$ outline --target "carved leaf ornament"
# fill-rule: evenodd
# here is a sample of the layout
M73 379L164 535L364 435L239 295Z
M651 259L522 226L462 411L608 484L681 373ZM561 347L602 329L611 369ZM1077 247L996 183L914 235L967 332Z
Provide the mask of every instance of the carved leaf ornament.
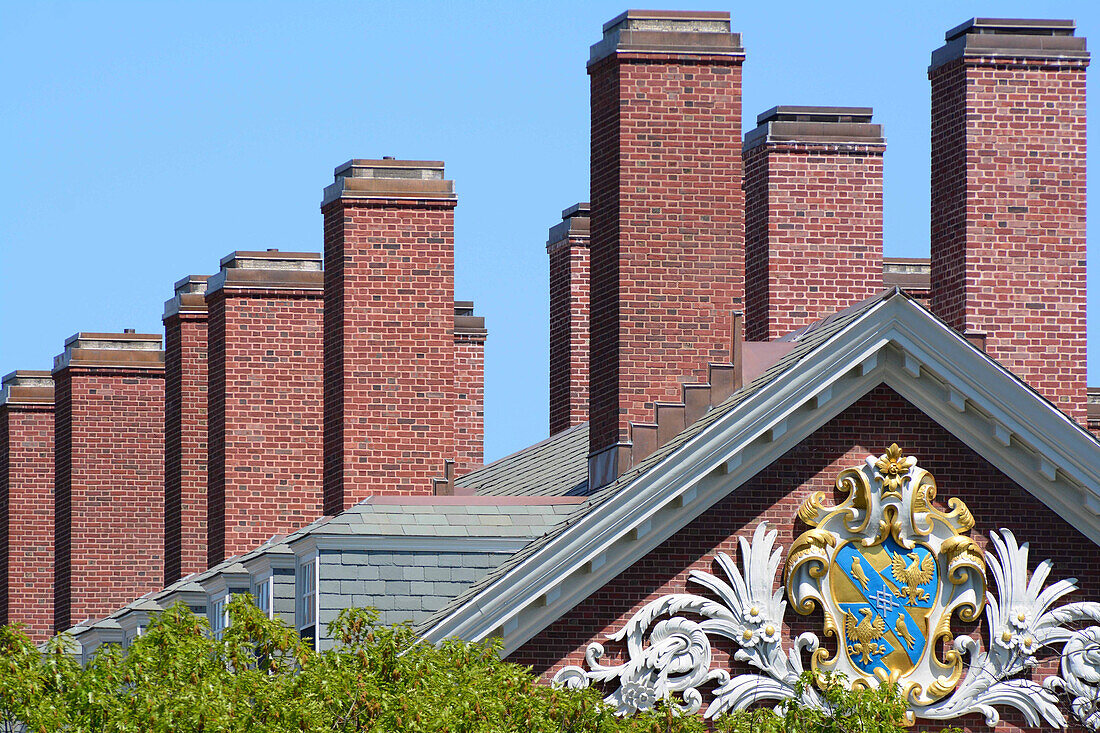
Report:
M946 512L935 506L936 480L894 444L881 456L840 472L836 484L847 496L838 506L825 506L825 492L815 492L801 506L797 515L809 528L796 539L785 556L765 522L758 525L750 542L739 537L741 568L724 552L714 556L722 576L692 570L688 581L709 590L709 596L686 593L666 595L645 605L607 640L627 646L623 663L603 666L604 645L592 642L586 649L586 667L566 666L553 678L556 684L579 688L597 682L616 687L605 699L622 715L651 708L662 698L688 715L703 710L703 686L714 686L704 714L707 719L760 702L793 699L805 656L815 673L840 673L852 687L872 687L886 681L897 683L909 706L911 718L946 719L979 712L990 727L999 723L1001 708L1014 708L1032 725L1066 726L1058 695L1065 697L1074 716L1090 730L1100 730L1100 625L1100 602L1056 603L1077 588L1075 578L1046 584L1053 564L1046 559L1028 574L1028 543L1020 545L1009 529L990 533L990 549L983 553L969 535L975 519L961 500L949 499ZM795 613L823 617L822 634L832 642L826 646L816 634L805 633L786 644L781 632L788 599ZM719 636L737 643L735 658L757 671L736 675L712 665L711 639ZM1035 682L1028 674L1040 649L1055 649L1061 656L1060 674ZM988 637L985 647L969 636L954 637L951 621L976 622L984 612ZM802 690L803 704L823 708L825 701L812 686ZM782 586L775 580L783 563Z

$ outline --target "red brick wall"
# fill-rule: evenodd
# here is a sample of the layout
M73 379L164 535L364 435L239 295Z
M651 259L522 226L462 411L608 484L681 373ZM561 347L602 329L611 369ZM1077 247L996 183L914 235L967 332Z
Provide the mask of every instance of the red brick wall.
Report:
M0 406L0 624L23 623L32 641L41 642L53 634L53 504L54 466L53 461L54 405Z
M325 222L325 512L333 515L373 494L431 494L431 479L443 476L444 462L457 456L455 437L454 236L453 201L346 201L338 199L323 207Z
M313 521L322 514L322 329L323 307L321 291L287 289L215 290L209 294L208 360L208 563L212 565L256 547L275 534L285 534Z
M956 330L988 332L987 352L1077 420L1084 421L1086 375L1085 352L1085 69L1086 61L999 60L969 58L950 61L929 71L932 87L932 309Z
M705 382L707 362L729 362L732 312L741 306L744 291L743 214L741 143L741 57L618 53L590 65L592 130L591 181L591 448L593 453L629 439L629 422L653 421L653 401L681 401L681 382Z
M163 570L164 410L164 371L153 368L134 370L72 366L55 372L55 630L62 631L81 620L103 617L145 593L162 588Z
M484 391L485 336L455 333L455 373L454 380L455 408L455 435L456 475L462 475L482 466L484 462Z
M745 151L746 236L746 339L754 341L772 340L882 291L882 145L849 145L765 142Z
M589 237L571 234L561 240L548 244L549 264L549 328L550 332L549 355L549 433L552 435L588 420L589 366Z
M183 576L204 570L207 562L207 393L208 385L207 362L207 314L175 314L165 321L165 476L164 537L165 551L164 584L168 585Z
M1045 557L1054 560L1053 579L1077 577L1081 590L1066 600L1097 600L1100 593L1100 566L1095 563L1095 546L1080 533L887 387L881 385L694 521L509 656L510 661L530 665L547 679L566 664L584 665L583 655L588 642L601 641L609 653L601 663L614 665L624 646L606 641L606 634L617 630L644 604L666 594L680 592L707 593L700 585L686 583L690 569L722 574L712 560L718 550L730 554L741 567L736 537L750 537L758 522L765 519L780 532L778 542L786 550L805 527L796 521L797 509L805 498L818 489L838 501L841 497L832 492L838 472L861 463L867 454L880 455L894 441L936 477L940 504L955 496L966 502L978 522L969 535L984 547L990 530L1009 527L1021 542L1031 542L1031 569ZM787 609L784 644L804 631L813 631L829 645L821 633L823 618L819 612L804 618ZM754 671L730 658L734 648L713 637L716 649L713 666L729 669L733 674ZM1047 656L1033 677L1038 680L1056 671L1056 660ZM1004 714L1004 730L1013 730L1024 721L1010 710ZM982 627L955 622L956 633L975 633ZM987 730L979 717L962 721L972 730ZM922 724L922 729L942 727L937 723Z

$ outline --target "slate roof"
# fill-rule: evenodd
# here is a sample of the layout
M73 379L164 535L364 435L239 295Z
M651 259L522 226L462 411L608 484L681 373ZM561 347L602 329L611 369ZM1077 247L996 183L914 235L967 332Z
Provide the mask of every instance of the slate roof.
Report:
M754 380L735 392L724 402L711 410L637 465L627 471L610 484L592 494L589 502L577 508L573 513L546 535L533 541L449 602L438 611L416 626L417 633L423 634L552 541L572 524L630 485L635 480L675 452L678 448L765 387L782 374L796 366L843 329L882 302L893 297L911 298L897 288L893 288L814 323L789 337L797 344L792 350Z
M471 490L480 496L582 496L588 493L587 473L588 423L583 423L456 479L456 488Z

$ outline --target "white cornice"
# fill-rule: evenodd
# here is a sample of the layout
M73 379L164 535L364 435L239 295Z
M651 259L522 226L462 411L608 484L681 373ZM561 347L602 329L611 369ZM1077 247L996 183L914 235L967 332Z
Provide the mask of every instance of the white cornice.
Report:
M510 653L779 457L879 384L885 383L1100 545L1100 522L1090 507L1100 507L1100 447L1091 435L930 314L906 298L897 296L886 299L835 335L796 368L780 376L691 439L634 481L629 491L618 492L429 629L425 636L431 642L454 636L476 641L497 633L504 636L504 654Z

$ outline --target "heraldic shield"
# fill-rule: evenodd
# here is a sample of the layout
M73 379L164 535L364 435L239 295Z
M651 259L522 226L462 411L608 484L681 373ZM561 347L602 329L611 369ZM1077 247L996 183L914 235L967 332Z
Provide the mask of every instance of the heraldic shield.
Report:
M896 682L910 704L927 705L949 694L957 686L963 671L962 657L950 646L952 617L975 622L984 606L986 592L984 555L968 535L975 522L962 500L951 499L946 513L933 505L937 489L933 477L893 444L884 456L840 473L836 485L848 495L838 507L824 507L825 492L816 492L801 505L798 518L812 527L797 539L788 554L785 571L787 595L794 609L805 616L820 608L824 615L824 634L836 640L835 653L822 646L813 653L812 662L815 672L841 672L855 686L875 686L881 681ZM948 651L940 658L941 640L948 642Z

